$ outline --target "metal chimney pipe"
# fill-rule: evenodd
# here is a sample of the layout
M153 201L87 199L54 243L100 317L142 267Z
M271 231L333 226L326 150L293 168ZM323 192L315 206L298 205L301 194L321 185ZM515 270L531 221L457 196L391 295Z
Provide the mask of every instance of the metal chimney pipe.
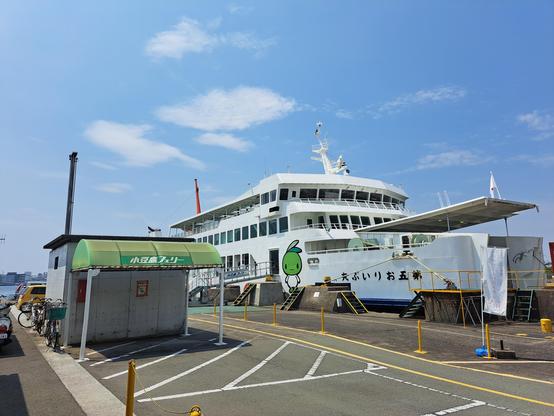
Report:
M70 165L70 171L68 189L67 204L66 213L65 230L64 234L71 234L73 212L74 198L75 187L76 167L78 159L77 156L78 152L73 152L69 155Z

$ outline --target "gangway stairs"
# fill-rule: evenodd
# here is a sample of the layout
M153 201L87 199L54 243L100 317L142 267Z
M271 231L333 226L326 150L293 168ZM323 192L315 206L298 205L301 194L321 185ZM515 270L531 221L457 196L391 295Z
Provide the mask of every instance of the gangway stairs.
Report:
M518 289L515 294L514 305L512 312L512 320L517 321L530 321L533 308L534 290Z
M420 313L424 307L424 301L421 292L417 292L415 296L407 306L400 312L399 317L402 318L412 318L420 315Z
M292 289L292 290L289 294L289 295L285 300L283 304L281 305L280 310L285 310L287 311L294 307L299 300L304 290L304 287L296 287Z
M368 313L368 311L364 305L356 295L353 291L341 291L340 293L346 304L352 313L357 315L365 313Z
M240 295L234 300L233 305L237 306L242 304L250 294L256 286L256 284L252 284L249 283L245 284L244 289Z

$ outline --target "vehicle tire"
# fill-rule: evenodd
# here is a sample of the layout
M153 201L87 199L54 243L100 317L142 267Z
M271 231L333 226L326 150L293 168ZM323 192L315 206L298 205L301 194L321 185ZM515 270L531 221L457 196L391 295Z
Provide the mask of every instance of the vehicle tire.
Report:
M56 332L54 338L54 345L53 349L56 350L60 348L60 333L58 332Z
M18 322L22 327L26 328L30 328L34 325L33 324L30 318L31 318L31 313L21 312L20 313L18 316Z

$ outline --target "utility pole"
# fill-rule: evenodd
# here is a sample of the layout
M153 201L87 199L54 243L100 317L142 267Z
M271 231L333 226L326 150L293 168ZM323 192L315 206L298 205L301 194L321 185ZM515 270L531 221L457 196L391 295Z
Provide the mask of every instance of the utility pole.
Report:
M75 187L76 165L78 160L77 156L77 152L73 152L69 155L70 165L70 171L68 188L68 192L66 214L65 229L64 234L71 234L73 212L74 198Z

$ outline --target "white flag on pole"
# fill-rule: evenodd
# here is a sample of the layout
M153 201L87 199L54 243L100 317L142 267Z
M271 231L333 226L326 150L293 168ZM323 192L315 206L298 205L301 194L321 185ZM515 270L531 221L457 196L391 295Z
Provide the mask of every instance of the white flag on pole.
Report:
M495 193L495 191L498 195L498 198L501 199L501 196L497 185L494 178L492 171L490 173L490 188L489 186L490 194L491 198L496 198Z
M506 316L507 304L507 248L502 248L488 247L485 251L485 261L483 269L483 286L485 301L483 312L502 316Z

